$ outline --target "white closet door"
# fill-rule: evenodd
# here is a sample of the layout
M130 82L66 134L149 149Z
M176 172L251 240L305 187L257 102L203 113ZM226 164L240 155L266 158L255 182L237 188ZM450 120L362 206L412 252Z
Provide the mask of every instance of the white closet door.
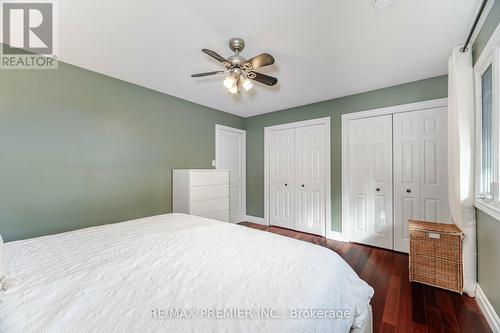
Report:
M421 129L420 144L421 166L421 216L423 220L431 221L446 222L450 223L451 219L449 210L448 189L447 156L447 108L445 108L421 111Z
M352 241L389 249L393 249L392 190L392 115L362 119L350 120L349 126L348 164L349 168L348 177L348 213L349 237Z
M320 235L324 235L325 207L325 125L316 125L314 126L299 127L295 129L295 194L295 229L301 231Z
M408 252L409 236L409 229L408 220L420 218L420 119L419 114L412 112L395 114L393 118L394 126L394 194L395 198L394 211L394 249L398 251Z
M293 195L294 173L294 155L295 151L294 146L295 129L285 129L271 132L270 137L271 144L270 145L269 185L270 195L269 203L270 217L270 224L287 228L294 229L294 213L293 206L294 200Z
M230 223L237 223L245 220L246 210L246 188L245 184L246 170L246 162L245 158L246 152L246 145L245 141L246 135L246 131L218 125L216 127L217 144L216 151L216 165L217 169L224 169L229 170L230 180L229 190L230 202Z
M433 109L411 112L394 115L394 179L395 205L394 250L408 252L409 243L408 234L408 219L419 219L428 221L451 222L448 203L447 152L447 119L446 108Z

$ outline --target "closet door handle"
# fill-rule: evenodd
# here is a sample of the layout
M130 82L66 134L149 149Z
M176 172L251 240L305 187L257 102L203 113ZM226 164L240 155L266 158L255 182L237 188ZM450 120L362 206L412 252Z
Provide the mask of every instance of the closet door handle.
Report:
M408 193L411 193L411 189L406 189L407 194Z
M303 184L300 186L304 188L306 186Z
M382 190L380 188L376 188L376 191L379 192Z
M289 184L285 183L285 187L289 186L287 185Z

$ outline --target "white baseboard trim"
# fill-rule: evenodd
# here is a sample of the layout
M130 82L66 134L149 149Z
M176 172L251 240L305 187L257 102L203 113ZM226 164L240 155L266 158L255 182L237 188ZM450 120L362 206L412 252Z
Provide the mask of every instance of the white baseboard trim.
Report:
M486 295L481 288L479 284L477 284L476 295L476 299L487 321L491 328L494 333L500 333L500 319L498 315L489 301Z
M333 240L345 242L348 242L348 239L342 234L344 233L334 231L331 231L327 232L326 238Z
M246 221L249 222L263 225L268 226L268 224L266 223L264 218L252 216L250 215L246 215Z

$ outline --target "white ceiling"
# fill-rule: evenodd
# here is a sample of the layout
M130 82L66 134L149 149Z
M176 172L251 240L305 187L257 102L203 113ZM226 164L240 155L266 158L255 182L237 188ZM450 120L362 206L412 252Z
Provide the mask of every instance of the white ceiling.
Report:
M375 10L371 0L270 0L236 1L208 0L201 1L121 0L65 0L58 1L59 21L59 58L66 62L213 108L246 117L444 74L447 72L447 59L453 46L463 43L482 0L394 0L394 5L381 11ZM262 69L263 73L279 77L278 86L271 88L258 84L249 92L238 96L230 96L225 92L221 77L194 79L189 74L222 69L221 65L201 52L200 48L209 48L225 56L232 55L227 43L230 37L243 37L247 45L242 55L248 58L265 51L275 56L276 64Z

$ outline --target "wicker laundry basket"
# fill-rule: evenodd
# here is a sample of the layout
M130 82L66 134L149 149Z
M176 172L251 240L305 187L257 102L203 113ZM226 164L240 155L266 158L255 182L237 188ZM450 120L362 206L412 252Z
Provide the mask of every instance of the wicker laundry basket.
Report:
M437 287L457 292L462 294L463 286L463 274L462 251L463 233L456 225L413 220L409 220L410 245L409 256L409 273L410 281L422 283Z

